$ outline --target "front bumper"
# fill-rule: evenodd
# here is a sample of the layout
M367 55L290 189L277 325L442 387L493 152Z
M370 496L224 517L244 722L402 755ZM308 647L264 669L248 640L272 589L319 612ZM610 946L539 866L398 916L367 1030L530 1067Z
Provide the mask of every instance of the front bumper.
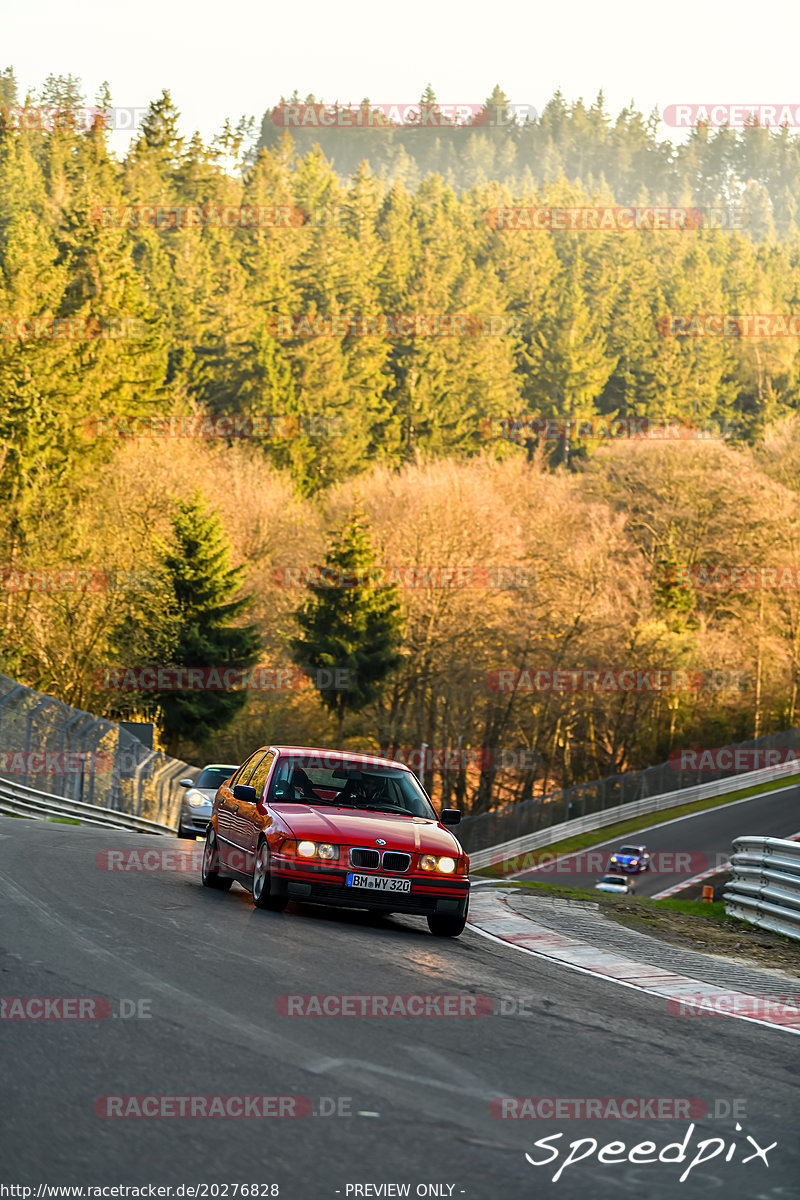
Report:
M347 886L345 880L348 872L303 864L278 866L273 859L270 874L270 894L309 903L392 912L399 912L425 916L433 914L463 917L467 912L470 884L468 879L435 879L413 875L399 877L411 879L412 888L411 892L385 892Z
M180 828L186 832L192 832L204 836L211 820L212 810L205 811L194 809L185 809L181 811L180 824Z

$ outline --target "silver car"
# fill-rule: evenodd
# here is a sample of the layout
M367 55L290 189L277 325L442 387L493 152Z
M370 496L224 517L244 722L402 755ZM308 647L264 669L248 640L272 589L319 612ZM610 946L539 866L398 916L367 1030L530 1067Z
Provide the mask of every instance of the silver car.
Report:
M211 817L214 799L218 788L238 770L238 765L222 764L209 764L203 768L196 780L186 778L179 780L179 785L187 790L182 801L178 832L177 836L181 838L195 838L199 835L204 836Z
M623 894L631 894L635 891L632 881L626 876L619 874L606 874L602 879L595 884L595 890L620 893Z

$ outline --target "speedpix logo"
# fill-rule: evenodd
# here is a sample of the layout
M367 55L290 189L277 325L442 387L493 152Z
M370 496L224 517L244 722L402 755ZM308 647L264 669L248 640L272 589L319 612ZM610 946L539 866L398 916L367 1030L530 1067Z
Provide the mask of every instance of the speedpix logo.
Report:
M596 1155L598 1164L606 1165L669 1163L683 1164L687 1161L695 1132L695 1124L691 1123L682 1140L669 1143L659 1151L654 1141L642 1141L629 1149L624 1141L609 1142L598 1149L598 1141L594 1138L577 1139L569 1143L569 1152L551 1177L553 1182L557 1182L566 1168ZM724 1163L735 1161L737 1149L743 1152L738 1162L743 1165L759 1158L769 1168L768 1153L777 1146L777 1141L763 1147L749 1133L745 1139L749 1145L740 1145L735 1138L729 1144L722 1136L698 1141L694 1156L679 1177L679 1182L683 1183L695 1167L708 1162L725 1153ZM563 1144L555 1145L564 1133L556 1133L534 1142L534 1149L544 1151L549 1157L534 1157L526 1151L525 1159L533 1167L549 1166L558 1161ZM735 1132L742 1132L742 1125L736 1121ZM750 1148L754 1151L745 1158L744 1153Z

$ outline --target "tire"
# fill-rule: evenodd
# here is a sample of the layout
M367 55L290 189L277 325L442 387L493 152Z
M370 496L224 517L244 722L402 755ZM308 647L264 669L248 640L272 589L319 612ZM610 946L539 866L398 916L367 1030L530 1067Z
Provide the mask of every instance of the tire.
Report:
M219 858L213 826L208 828L203 853L201 876L203 886L214 889L227 892L233 884L232 878L222 877L219 873Z
M286 906L288 898L284 896L274 896L270 894L269 851L266 841L262 839L258 845L255 857L251 890L255 907L272 911L282 911Z
M432 914L427 917L427 922L432 935L445 937L457 937L462 933L465 927L468 914L465 910L464 916L452 916L440 914Z
M196 832L190 832L186 830L181 826L178 831L177 836L179 839L196 840L198 836Z

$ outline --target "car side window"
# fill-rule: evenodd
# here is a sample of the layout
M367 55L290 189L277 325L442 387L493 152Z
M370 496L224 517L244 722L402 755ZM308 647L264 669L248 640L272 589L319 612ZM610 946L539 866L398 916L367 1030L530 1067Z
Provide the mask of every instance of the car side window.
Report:
M249 757L233 777L230 784L231 790L237 784L241 783L245 784L248 783L256 765L264 752L263 747Z
M271 766L275 758L275 751L268 751L263 757L256 767L254 772L249 780L249 784L255 788L257 801L260 799Z

